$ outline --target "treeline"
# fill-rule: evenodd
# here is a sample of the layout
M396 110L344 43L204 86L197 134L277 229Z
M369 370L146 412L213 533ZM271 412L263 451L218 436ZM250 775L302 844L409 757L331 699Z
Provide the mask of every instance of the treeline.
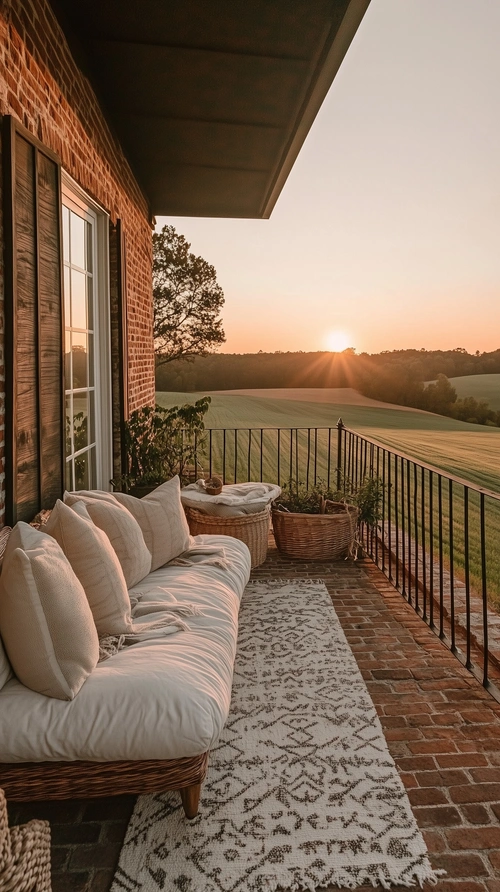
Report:
M404 350L387 351L377 354L357 354L351 349L339 354L328 352L284 352L248 354L213 354L188 362L180 360L157 366L156 386L159 391L202 392L221 390L267 388L331 388L352 387L369 397L391 403L424 409L474 423L500 425L500 413L490 409L487 401L471 398L459 399L448 379L457 376L500 373L500 349L492 352L469 354L463 347L448 351Z

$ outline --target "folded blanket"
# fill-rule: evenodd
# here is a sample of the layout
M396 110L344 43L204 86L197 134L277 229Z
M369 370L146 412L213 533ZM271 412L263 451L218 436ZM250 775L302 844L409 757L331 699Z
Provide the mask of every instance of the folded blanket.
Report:
M199 564L210 565L226 570L230 567L225 554L224 548L220 546L200 545L192 544L189 549L169 562L168 566L195 566Z
M279 497L282 488L273 484L254 482L224 485L221 494L214 496L210 496L206 493L203 479L181 489L181 500L184 505L201 511L205 513L221 516L235 516L261 512L273 500Z
M171 605L165 610L166 605L163 601L140 603L136 598L136 604L131 611L133 619L153 613L164 613L162 617L153 621L139 624L133 632L116 636L102 636L99 640L99 662L106 660L125 648L138 642L167 636L180 631L189 631L189 626L180 617L185 616L195 616L202 615L202 611L196 605Z

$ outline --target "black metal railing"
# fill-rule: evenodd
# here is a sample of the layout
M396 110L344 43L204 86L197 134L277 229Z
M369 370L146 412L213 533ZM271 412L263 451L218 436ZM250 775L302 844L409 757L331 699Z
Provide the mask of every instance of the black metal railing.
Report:
M252 480L282 484L291 478L302 481L308 488L320 482L330 486L336 486L337 450L337 428L296 428L207 429L196 447L197 466L210 476L218 475L227 483L246 482Z
M340 420L335 428L248 428L207 430L196 448L197 467L210 477L217 473L227 484L253 480L283 483L291 479L302 481L308 488L319 483L347 493L358 488L370 477L380 480L382 493L379 522L373 527L362 526L359 532L363 548L417 613L472 673L500 699L490 676L500 677L500 636L492 642L492 631L498 628L498 608L500 604L500 494L477 486L457 476L449 474L349 429Z
M473 484L459 477L441 471L347 428L338 421L338 479L355 487L368 477L377 478L382 482L381 517L375 528L361 528L360 533L364 549L421 617L460 660L499 699L499 694L490 675L500 676L500 636L492 643L490 631L498 629L498 606L500 602L500 494ZM473 659L473 651L482 653L480 661Z

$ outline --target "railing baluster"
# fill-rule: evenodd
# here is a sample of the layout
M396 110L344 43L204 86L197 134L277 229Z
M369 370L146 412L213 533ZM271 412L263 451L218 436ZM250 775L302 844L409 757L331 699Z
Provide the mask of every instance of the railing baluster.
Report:
M280 472L281 464L281 429L277 428L277 481L278 485L281 485L281 476Z
M421 512L422 534L422 557L423 579L423 617L424 621L427 621L427 561L426 557L427 553L427 545L425 504L425 470L423 466L421 469Z
M470 576L469 553L469 488L464 486L464 548L466 600L466 668L470 669L472 667L471 658L471 615L470 592Z
M252 429L249 429L248 434L248 453L247 464L248 482L252 480L251 460L251 456L252 436L253 432Z
M406 548L405 529L406 525L405 520L405 484L404 459L401 457L401 530L402 552L402 592L403 596L407 597L406 582L407 573L406 562Z
M433 472L429 470L429 568L430 572L429 589L429 623L431 628L434 628L434 529L433 506Z
M311 437L311 430L309 427L307 430L307 449L306 472L306 489L309 490L309 483L310 461Z
M442 491L442 478L439 474L438 481L438 536L439 558L439 610L440 614L439 621L439 638L444 639L444 579L443 556L443 514Z
M398 457L395 455L394 466L394 501L395 509L394 507L395 517L395 545L396 553L395 557L396 571L395 587L399 589L399 573L400 569L399 564L399 506L398 498L399 496L398 477Z
M414 487L413 505L414 523L414 535L415 539L414 544L414 566L415 588L415 602L414 607L417 612L419 611L419 541L418 518L418 475L417 466L415 463L413 466L414 471L413 475L414 479L413 483Z
M449 512L449 563L450 585L450 615L451 637L451 649L454 654L456 650L455 631L455 600L454 577L454 530L453 507L453 482L450 478L449 483L449 504L448 508Z
M237 437L238 431L239 430L235 429L234 434L234 482L236 485L237 481L237 456L238 452Z
M483 635L483 686L488 688L488 670L489 652L488 629L487 581L486 546L485 515L485 504L484 493L480 492L480 538L482 590Z
M260 482L262 482L263 478L263 430L261 427L260 432Z

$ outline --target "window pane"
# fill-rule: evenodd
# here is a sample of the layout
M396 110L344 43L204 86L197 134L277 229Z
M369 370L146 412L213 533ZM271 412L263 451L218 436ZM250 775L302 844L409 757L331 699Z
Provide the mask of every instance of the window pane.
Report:
M71 270L71 297L72 315L71 324L73 328L87 329L86 290L86 278L85 274L75 270Z
M89 386L93 387L95 383L94 378L94 335L92 334L87 335L88 341L88 357L89 379Z
M89 484L88 488L91 489L95 488L96 484L96 448L92 447L89 451L88 455L89 467Z
M69 262L69 247L70 243L69 228L69 209L63 205L62 211L63 233L63 258L65 263Z
M74 487L73 488L72 469L72 459L66 462L65 486L67 490L72 491Z
M73 451L76 452L88 446L89 445L88 432L88 393L76 394L73 397Z
M87 220L86 225L87 251L87 265L86 269L90 272L94 271L93 270L93 236L92 227L91 223Z
M86 452L74 459L75 477L75 490L90 489L91 487L89 479L89 470L88 453Z
M65 427L66 451L66 455L71 455L73 451L72 428L72 398L71 394L67 394L66 399L66 408L65 412L66 416Z
M88 329L93 330L94 328L94 282L93 277L87 277L87 289L88 299L87 303L88 309Z
M65 375L65 386L66 390L70 390L72 385L71 354L71 335L67 330L65 333L65 355L64 359Z
M64 303L65 325L68 328L71 324L71 315L70 311L71 305L70 296L71 298L70 287L70 271L69 267L64 266Z
M85 269L85 220L73 212L71 212L71 264L79 267Z
M72 332L72 355L73 377L72 386L74 389L88 387L88 334L77 332Z
M91 390L88 395L89 397L89 423L88 440L89 444L96 442L95 415L95 394L93 390Z

